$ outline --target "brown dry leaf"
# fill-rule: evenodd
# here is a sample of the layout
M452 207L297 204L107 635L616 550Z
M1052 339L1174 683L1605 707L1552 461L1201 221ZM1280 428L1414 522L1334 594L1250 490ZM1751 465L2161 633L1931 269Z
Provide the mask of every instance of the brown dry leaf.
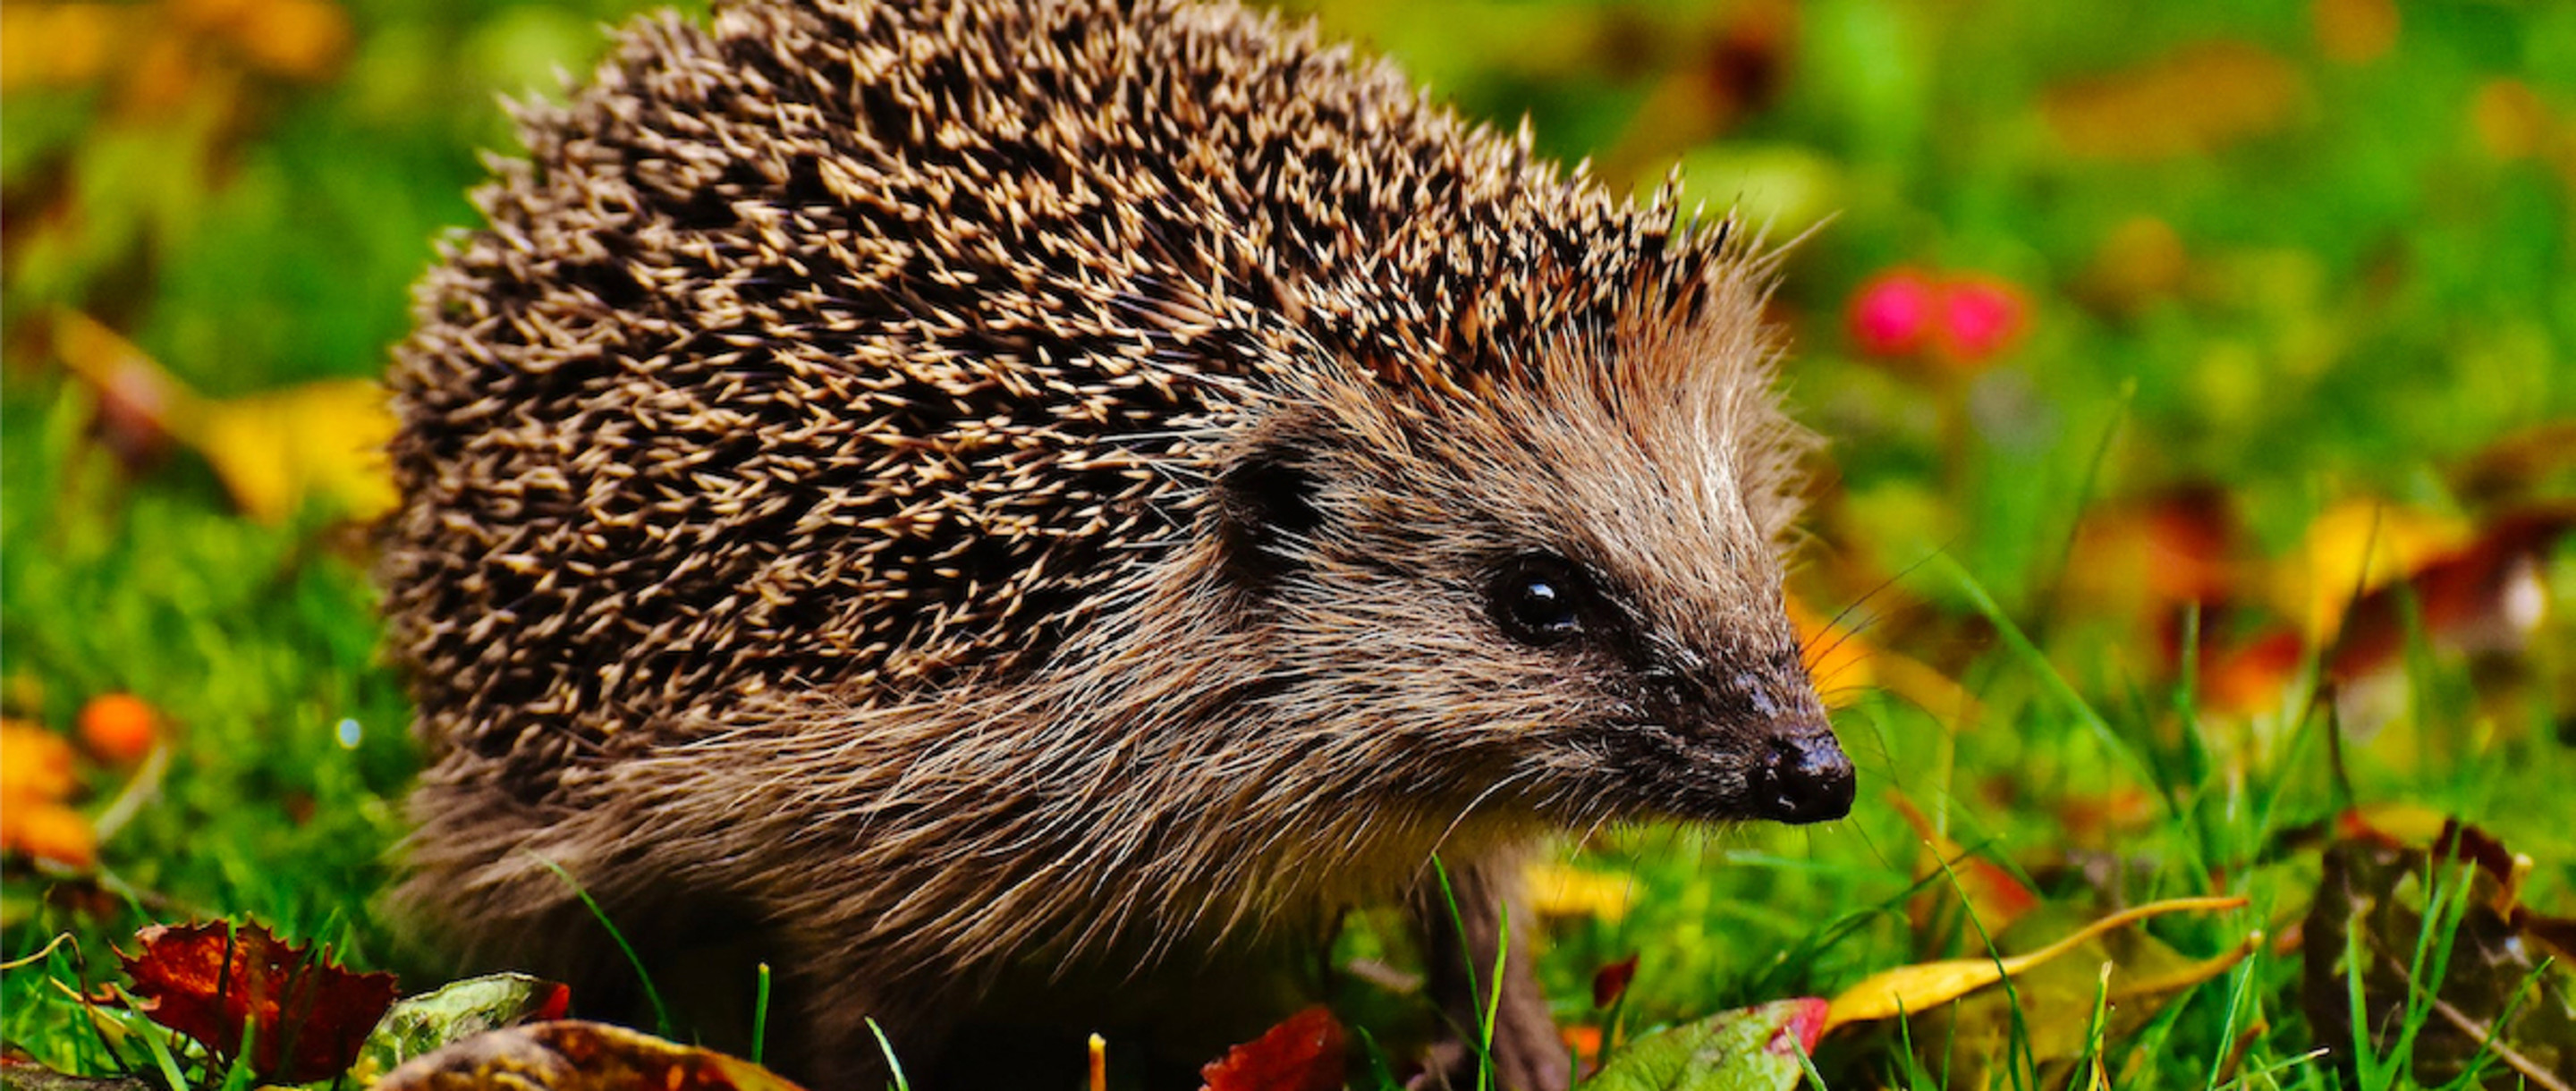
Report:
M374 1084L374 1091L473 1091L502 1085L530 1091L624 1091L631 1088L654 1088L663 1091L798 1091L798 1086L756 1064L704 1049L682 1046L647 1034L599 1023L566 1019L480 1033L405 1063Z
M2301 1002L2318 1042L2340 1056L2353 1052L2355 978L2362 1003L2361 1025L2392 1030L2406 1024L2408 1010L2426 1011L2419 1029L2410 1031L2412 1076L2425 1086L2451 1083L2482 1057L2494 1084L2553 1088L2576 1087L2576 979L2552 951L2551 929L2576 932L2576 922L2538 916L2518 904L2516 890L2530 863L2474 827L2449 822L2429 848L2368 827L2327 847L2318 893L2301 930L2305 983ZM2419 977L2412 967L2430 907L2430 891L2441 887L2465 899L2438 981ZM2465 892L2457 887L2460 860L2472 863ZM2338 826L2349 831L2356 825L2350 815Z
M138 347L86 315L68 311L57 313L53 327L57 355L74 374L99 392L104 406L128 427L166 434L202 453L246 513L272 524L288 518L310 497L332 505L338 515L364 521L388 511L398 499L382 450L398 428L380 386L370 380L323 380L226 400L207 400L164 369Z
M2450 473L2451 490L2467 505L2484 510L2501 510L2564 494L2563 484L2576 474L2576 420L2540 424L2503 435Z
M1592 998L1595 1009L1607 1009L1624 993L1633 981L1639 962L1639 955L1632 954L1626 958L1604 966L1595 972L1592 981Z
M394 974L353 973L335 964L327 954L284 942L260 925L211 921L182 926L153 926L138 932L139 954L118 953L143 1012L155 1021L193 1039L227 1062L241 1053L246 1023L252 1027L250 1066L264 1079L297 1084L330 1078L348 1070L371 1030L398 996Z
M2381 586L2355 602L2327 659L2327 676L2341 683L2394 667L2407 639L2409 606L2427 638L2446 651L2516 650L2538 622L2547 591L2539 584L2538 562L2547 549L2576 526L2576 505L2561 509L2536 509L2507 516L2465 548L2430 559L2413 570L2403 582Z
M2110 930L2152 916L2185 911L2235 909L2248 903L2242 896L2169 899L2110 914L2039 950L2003 958L1961 959L1923 963L1880 972L1847 989L1831 1001L1826 1020L1828 1028L1854 1022L1884 1019L1929 1009L2045 963Z
M2136 69L2062 85L2045 94L2041 112L2067 152L2078 157L2135 161L2208 154L2235 143L2284 128L2307 91L2298 70L2280 57L2245 42L2221 40L2187 45Z
M1332 1091L1344 1085L1346 1035L1342 1026L1326 1007L1314 1006L1294 1014L1252 1042L1234 1047L1225 1057L1202 1067L1203 1091Z

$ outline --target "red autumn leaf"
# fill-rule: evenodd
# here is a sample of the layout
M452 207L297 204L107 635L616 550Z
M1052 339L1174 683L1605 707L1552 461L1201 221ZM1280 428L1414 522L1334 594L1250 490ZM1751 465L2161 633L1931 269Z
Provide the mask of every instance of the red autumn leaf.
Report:
M2239 714L2249 714L2278 704L2296 675L2307 653L2297 630L2282 626L2239 645L2222 648L2204 640L2197 659L2201 688L2209 708Z
M1332 1091L1344 1084L1345 1030L1326 1007L1315 1006L1296 1013L1252 1042L1234 1047L1223 1058L1202 1067L1203 1091Z
M1592 996L1596 1008L1607 1008L1620 997L1631 984L1638 966L1638 956L1632 953L1628 958L1601 967L1595 974L1592 981Z
M1944 882L1928 885L1912 907L1918 922L1927 919L1938 891L1954 888L1984 935L1998 932L2039 905L2039 896L1997 863L1978 856L1941 833L1930 817L1901 793L1891 792L1890 799L1900 814L1937 859L1916 869L1921 877L1944 874Z
M118 954L149 1018L200 1043L226 1062L240 1054L245 1024L253 1027L251 1067L265 1081L300 1084L335 1076L350 1067L366 1037L398 995L395 976L388 973L352 973L333 963L327 955L286 943L260 925L212 921L180 926L152 926L139 932L140 955Z

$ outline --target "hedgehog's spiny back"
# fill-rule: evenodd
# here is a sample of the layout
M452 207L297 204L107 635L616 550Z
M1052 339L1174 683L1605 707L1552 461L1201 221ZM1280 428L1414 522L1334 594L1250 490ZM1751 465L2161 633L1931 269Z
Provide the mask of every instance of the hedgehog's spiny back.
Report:
M609 748L758 692L869 682L917 685L959 668L1025 666L1085 619L1130 565L1186 530L1195 490L1166 468L1235 418L1240 386L1297 388L1299 368L1359 364L1402 386L1460 387L1467 372L1511 372L1550 339L1599 335L1623 292L1700 284L1718 249L1705 239L1667 242L1668 214L1629 212L1528 162L1526 148L1426 107L1400 79L1232 9L1079 0L1033 15L1015 0L911 4L745 2L720 10L713 35L667 21L638 25L592 89L524 118L532 156L479 195L492 226L463 240L422 288L419 333L400 350L392 381L405 427L393 450L405 497L384 566L396 637L436 740L494 761L438 775L498 779L531 802L550 795L577 751Z

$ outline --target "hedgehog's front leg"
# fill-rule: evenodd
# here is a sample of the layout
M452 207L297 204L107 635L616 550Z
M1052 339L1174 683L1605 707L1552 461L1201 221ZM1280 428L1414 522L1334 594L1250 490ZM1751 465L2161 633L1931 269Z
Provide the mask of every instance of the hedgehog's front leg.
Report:
M1472 1042L1488 1017L1492 1022L1492 1055L1498 1084L1510 1091L1564 1091L1572 1080L1568 1055L1530 968L1529 920L1514 873L1517 857L1508 855L1451 866L1447 891L1435 880L1420 885L1410 902L1426 958L1427 988L1459 1042L1438 1047L1422 1082L1432 1087L1474 1087L1477 1060ZM1494 1003L1493 975L1507 912L1513 921L1511 948L1503 962L1499 1003Z

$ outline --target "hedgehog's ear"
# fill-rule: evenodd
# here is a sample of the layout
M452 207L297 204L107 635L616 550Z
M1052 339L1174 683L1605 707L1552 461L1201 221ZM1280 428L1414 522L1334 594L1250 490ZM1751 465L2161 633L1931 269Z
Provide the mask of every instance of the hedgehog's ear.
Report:
M1255 447L1222 472L1215 485L1215 506L1227 575L1248 588L1264 588L1298 565L1293 539L1310 535L1322 525L1323 517L1317 501L1320 483L1300 450L1291 443L1274 440Z

